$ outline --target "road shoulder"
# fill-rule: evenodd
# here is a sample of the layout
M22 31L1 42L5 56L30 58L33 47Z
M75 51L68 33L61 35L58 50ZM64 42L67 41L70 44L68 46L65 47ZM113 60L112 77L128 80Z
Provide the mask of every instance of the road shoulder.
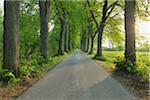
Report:
M149 100L149 83L144 83L138 82L138 78L137 80L133 75L127 75L126 73L122 72L117 72L113 71L115 70L113 66L112 68L112 66L108 64L103 61L98 60L94 59L95 62L104 69L115 79L121 83L121 85L123 85L126 89L139 98L139 100Z

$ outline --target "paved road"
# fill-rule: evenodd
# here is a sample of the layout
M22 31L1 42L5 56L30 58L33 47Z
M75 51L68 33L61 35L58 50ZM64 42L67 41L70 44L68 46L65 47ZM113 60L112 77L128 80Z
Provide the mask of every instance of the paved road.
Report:
M107 74L107 72L100 67L91 59L86 55L80 51L78 50L77 50L69 57L59 64L52 70L42 79L39 81L16 100L135 100L137 99L124 88L117 81Z

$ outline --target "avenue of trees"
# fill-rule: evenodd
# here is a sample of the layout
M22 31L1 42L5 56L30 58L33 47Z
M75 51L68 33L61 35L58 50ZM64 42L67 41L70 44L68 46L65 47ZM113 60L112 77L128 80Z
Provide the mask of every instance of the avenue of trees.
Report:
M34 55L42 57L43 61L48 60L51 56L51 60L55 56L62 55L71 51L75 49L75 48L79 48L88 53L91 54L96 50L95 58L99 59L103 58L103 42L106 37L112 40L116 43L121 44L120 40L125 42L125 46L122 44L125 49L125 70L127 70L130 64L136 65L136 58L135 35L136 37L135 31L135 27L136 7L140 8L138 4L137 5L135 0L101 0L103 1L95 0L88 0L78 1L64 0L66 1L58 0L43 0L39 1L35 0L15 1L4 0L4 19L3 50L3 69L7 69L13 72L14 75L17 76L19 75L20 62L22 59L29 59ZM126 35L122 35L121 26L124 22L125 34Z

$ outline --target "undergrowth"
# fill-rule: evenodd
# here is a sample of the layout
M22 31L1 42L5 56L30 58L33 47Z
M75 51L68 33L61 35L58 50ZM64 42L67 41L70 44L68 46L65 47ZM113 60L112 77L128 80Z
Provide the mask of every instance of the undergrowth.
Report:
M42 58L44 57L38 56L32 56L31 58L27 59L22 59L20 63L19 72L19 76L16 78L12 71L11 71L7 69L0 68L0 82L4 84L15 84L22 80L25 77L32 78L36 77L42 73L46 68L51 68L56 64L61 61L64 57L66 57L67 54L58 56L51 58L53 57L50 57L46 59Z
M145 81L149 81L150 77L149 72L150 72L150 68L144 63L143 62L142 60L139 60L135 63L137 64L132 64L129 60L128 63L125 63L125 59L123 57L119 56L118 57L117 56L114 62L114 63L116 66L116 71L126 71L130 74L135 75L139 77L140 81L144 82Z

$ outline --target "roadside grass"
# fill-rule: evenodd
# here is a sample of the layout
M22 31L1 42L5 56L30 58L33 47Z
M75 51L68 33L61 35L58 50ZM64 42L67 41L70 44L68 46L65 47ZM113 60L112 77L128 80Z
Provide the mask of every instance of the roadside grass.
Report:
M113 63L117 56L118 57L119 56L124 57L124 51L103 51L103 55L105 59L105 61L106 63L111 65L114 66L115 66L114 63ZM145 65L146 63L146 66L150 67L150 52L148 52L142 51L144 52L140 51L137 51L136 54L137 61L142 61ZM91 57L94 57L96 53L95 50L93 54L90 54Z

